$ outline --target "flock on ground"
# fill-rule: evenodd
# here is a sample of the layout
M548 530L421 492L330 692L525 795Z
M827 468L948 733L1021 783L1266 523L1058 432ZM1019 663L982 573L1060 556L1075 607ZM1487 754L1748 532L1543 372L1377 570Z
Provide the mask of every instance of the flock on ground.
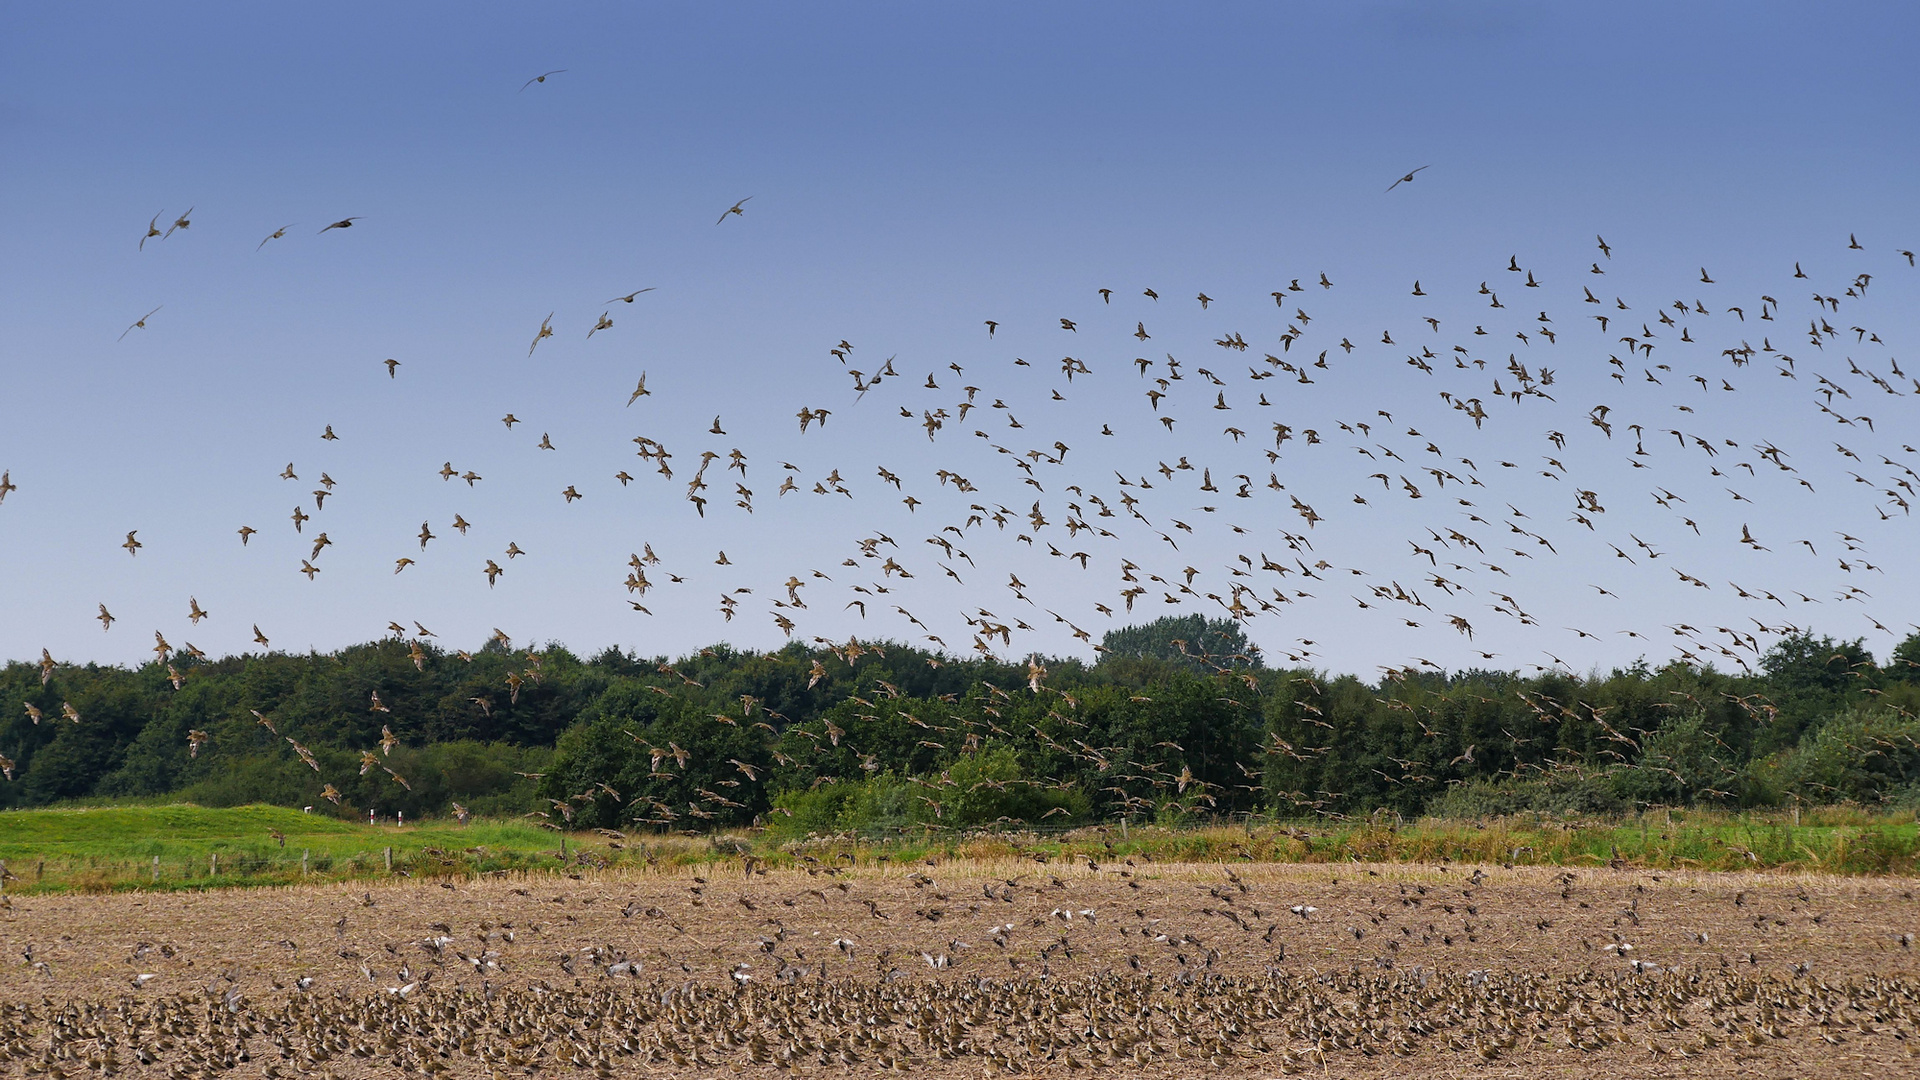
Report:
M1274 281L1265 293L1163 294L1149 283L1088 289L1043 328L980 315L981 361L926 370L845 339L820 344L834 375L784 423L801 461L810 431L859 423L875 461L827 470L749 455L729 439L721 411L689 447L667 428L705 403L658 400L642 370L620 394L640 431L619 458L576 453L549 430L533 440L514 413L482 421L529 454L570 454L579 478L553 491L527 492L527 505L558 516L579 500L659 495L738 534L772 501L821 499L845 507L843 561L732 581L710 601L726 621L766 618L789 639L818 608L956 653L1027 658L1030 691L1047 692L1037 644L1061 628L1097 651L1097 628L1150 612L1198 612L1243 622L1269 652L1302 664L1315 655L1313 634L1275 642L1260 620L1299 626L1335 609L1362 614L1382 634L1411 630L1464 642L1488 665L1572 670L1557 653L1520 657L1484 646L1517 623L1535 642L1598 642L1620 633L1649 648L1670 642L1674 661L1751 670L1769 640L1801 630L1808 611L1836 612L1894 636L1870 589L1897 562L1862 539L1879 523L1904 524L1919 493L1906 409L1920 388L1880 335L1867 298L1890 275L1914 270L1914 252L1849 236L1833 255L1853 268L1819 280L1796 264L1771 289L1728 288L1703 266L1684 289L1619 282L1603 236L1578 274L1532 266L1515 254L1476 281L1409 280L1408 296L1483 304L1481 322L1432 313L1370 325L1320 315L1340 286L1322 271ZM326 504L343 486L322 465L261 462L302 494L286 518L231 522L237 548L270 529L298 537L287 568L323 588L329 548ZM606 587L640 616L689 609L692 570L735 566L725 551L662 558L645 538ZM484 553L464 544L471 520L422 520L414 545L392 554L394 575L441 558L471 566L474 589L510 582L515 560L541 558L513 542ZM1641 626L1635 609L1649 590L1734 597L1749 624ZM615 327L614 310L671 295L660 285L609 297L597 318L571 325L552 311L529 328L528 359L562 334L590 339ZM1552 579L1587 581L1583 615L1544 619L1529 591ZM132 230L130 256L192 236L192 208ZM1158 329L1169 307L1183 304L1223 327L1210 341ZM347 214L314 231L309 242L347 243L375 222ZM413 463L448 485L476 488L486 477L450 460ZM271 639L246 612L211 612L186 588L185 619L247 619L261 648ZM746 197L723 209L714 227L748 228L766 208ZM1111 590L1078 609L1049 598L1105 576ZM404 360L369 360L367 378L404 392ZM1393 387L1394 408L1355 409L1355 383ZM156 629L153 651L178 687L191 674L172 663L182 650ZM1012 330L1062 358L1032 361L1003 347ZM421 665L432 630L390 622ZM315 456L354 432L314 418ZM1393 563L1348 565L1392 530ZM160 332L163 303L126 326L120 337ZM1083 404L1131 395L1131 411L1090 416ZM920 472L901 463L923 452L949 455L949 465ZM34 480L0 471L0 504ZM266 234L253 253L298 236L285 224ZM1799 590L1837 571L1844 583L1818 596ZM145 545L136 526L118 542L136 560ZM728 422L767 431L773 418L755 415ZM117 616L100 600L95 618L111 633ZM507 690L539 671L535 653ZM1792 414L1767 438L1770 410ZM360 768L385 767L369 747ZM1417 656L1403 670L1441 667ZM1140 453L1155 464L1122 471Z
M872 1068L939 1075L1198 1068L1316 1073L1383 1062L1409 1069L1438 1060L1523 1069L1578 1061L1584 1070L1644 1061L1689 1070L1744 1065L1797 1074L1823 1055L1844 1055L1867 1075L1920 1055L1920 985L1910 976L1912 935L1896 929L1911 901L1894 882L1846 899L1781 880L1664 881L1608 871L1403 870L1392 875L1272 877L1248 866L1163 867L1130 857L1048 866L1044 856L1023 866L915 865L905 875L810 858L804 872L744 864L745 874L594 881L326 890L280 906L263 892L199 899L233 920L229 936L177 933L187 897L148 897L155 909L82 914L43 897L9 912L22 956L0 998L0 1059L33 1075L166 1068L170 1074L359 1075L368 1070L506 1076L561 1069L622 1076L633 1069ZM1531 969L1514 966L1515 953L1565 951ZM114 919L112 932L93 933L92 919Z

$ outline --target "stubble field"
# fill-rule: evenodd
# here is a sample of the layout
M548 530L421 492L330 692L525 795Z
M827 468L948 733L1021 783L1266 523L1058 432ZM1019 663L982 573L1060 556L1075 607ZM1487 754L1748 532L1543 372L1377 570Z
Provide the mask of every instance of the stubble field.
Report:
M704 869L178 893L11 897L0 914L0 1068L29 1075L390 1076L402 1071L467 1076L761 1075L909 1071L935 1077L1010 1074L1426 1076L1907 1076L1920 1065L1920 909L1912 879L1451 866L1092 863L1007 860L755 872L738 862Z

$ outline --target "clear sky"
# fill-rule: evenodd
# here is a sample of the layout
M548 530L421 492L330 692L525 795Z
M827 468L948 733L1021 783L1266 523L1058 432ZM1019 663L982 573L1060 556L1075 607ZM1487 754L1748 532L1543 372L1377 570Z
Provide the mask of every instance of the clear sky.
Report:
M15 5L0 13L0 181L11 213L0 247L0 464L16 487L0 504L0 658L138 662L158 632L216 654L249 650L255 624L277 649L334 648L419 622L452 647L476 647L496 626L519 639L678 654L718 640L763 649L795 636L936 638L965 653L985 622L1012 627L998 654L1067 653L1131 618L1242 607L1268 656L1365 674L1390 665L1601 667L1689 654L1730 667L1789 626L1860 637L1882 655L1920 616L1912 488L1920 462L1915 306L1920 95L1911 56L1920 14L1899 4L973 5ZM638 435L667 446L671 481L634 453ZM704 451L719 455L704 473L704 517L686 497ZM622 583L649 543L644 594ZM802 435L800 409L830 412Z

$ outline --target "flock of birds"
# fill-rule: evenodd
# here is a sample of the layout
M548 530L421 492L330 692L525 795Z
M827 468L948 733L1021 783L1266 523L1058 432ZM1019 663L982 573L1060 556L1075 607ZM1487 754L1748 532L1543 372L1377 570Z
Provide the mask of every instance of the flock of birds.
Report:
M358 894L336 889L281 905L257 890L209 898L232 932L182 935L178 896L120 914L113 930L95 934L52 901L7 910L23 962L0 976L0 1059L35 1076L166 1068L170 1076L358 1074L365 1069L501 1076L560 1069L596 1073L806 1068L1054 1075L1083 1068L1272 1070L1319 1074L1380 1059L1408 1069L1443 1061L1524 1069L1577 1062L1583 1071L1645 1061L1681 1068L1794 1068L1808 1055L1844 1053L1866 1066L1920 1056L1920 982L1911 977L1912 939L1874 921L1906 906L1895 882L1844 902L1787 881L1668 881L1629 872L1428 868L1296 874L1227 865L1169 867L1129 857L1069 867L1039 857L1020 867L918 864L903 874L808 857L802 869L772 871L747 859L743 877L720 881L726 868L555 884L408 884ZM73 931L49 947L30 937L58 927ZM1527 951L1552 954L1540 965L1514 964Z
M1385 640L1411 629L1494 666L1572 669L1550 648L1531 658L1489 643L1670 642L1675 661L1753 670L1770 640L1805 628L1808 611L1851 611L1881 634L1902 633L1873 610L1876 583L1911 556L1904 529L1920 482L1904 412L1920 388L1883 341L1867 298L1884 275L1915 266L1911 250L1873 251L1852 236L1839 256L1858 265L1822 281L1799 267L1772 289L1729 291L1703 266L1685 289L1612 288L1614 250L1602 237L1576 281L1510 258L1477 284L1409 288L1425 313L1339 330L1327 325L1337 286L1324 271L1283 280L1259 299L1198 291L1179 317L1157 289L1095 288L1045 328L983 318L980 361L926 370L842 338L823 349L835 380L794 412L781 458L742 449L716 416L704 430L674 429L700 402L656 406L644 370L620 394L636 419L631 462L579 453L548 429L522 452L563 455L582 475L527 502L543 516L652 485L649 516L664 514L660 492L725 537L773 516L772 535L750 542L757 562L838 542L840 562L746 571L725 551L663 559L645 537L606 584L635 613L650 616L669 592L684 615L696 582L719 579L712 610L729 624L758 604L781 635L879 622L877 637L919 637L944 652L1028 658L1036 691L1045 677L1036 656L1062 633L1098 652L1100 627L1153 614L1198 612L1244 622L1269 655L1309 664L1332 622ZM323 525L345 434L314 420L323 465L273 465L284 484L314 483L272 533L292 572L319 582L335 539ZM420 523L416 546L392 555L395 576L437 557L461 559L490 590L512 581L515 560L543 557L511 540L493 552L444 553L475 526L464 513ZM793 464L831 420L876 458L856 467ZM789 498L827 502L835 538L792 541L793 524L763 511ZM1641 626L1648 601L1677 591L1714 616ZM1584 578L1591 591L1574 615L1543 622L1540 597ZM191 232L192 208L162 227L157 213L137 237L136 252ZM486 477L447 459L416 467L470 491ZM612 330L614 305L636 303L652 286L610 298L582 340ZM432 630L389 621L422 665ZM551 311L532 334L529 359L566 328ZM404 361L387 357L368 374L404 392ZM179 687L178 652L160 629L153 650ZM240 549L268 530L253 520L231 523ZM1198 343L1178 329L1197 317L1221 327ZM215 616L189 592L183 614L193 627ZM120 334L155 333L158 304ZM493 422L509 441L525 439L511 411ZM746 418L756 440L776 438L768 416ZM725 208L715 224L746 218L748 196ZM0 502L29 486L0 471ZM136 526L119 543L135 559L146 545ZM1262 630L1272 623L1308 629L1288 641ZM350 215L317 230L322 236L360 227ZM1866 536L1892 537L1898 551L1878 555ZM110 633L117 616L100 600L94 618ZM1479 323L1453 314L1467 301L1484 307ZM536 653L508 689L540 674ZM1417 656L1387 675L1442 663ZM271 638L253 621L251 642L268 649Z

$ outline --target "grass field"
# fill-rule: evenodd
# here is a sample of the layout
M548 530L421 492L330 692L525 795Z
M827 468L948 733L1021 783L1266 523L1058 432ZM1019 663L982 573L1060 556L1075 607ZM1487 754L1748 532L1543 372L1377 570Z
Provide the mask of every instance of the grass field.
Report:
M446 821L401 827L366 825L279 807L257 805L225 809L172 805L29 810L0 813L0 859L7 866L7 891L102 891L130 888L188 888L291 883L304 879L350 878L389 874L388 850L393 871L411 874L472 874L560 865L562 836L523 823L478 821L464 827ZM569 841L566 856L573 857L578 849Z
M1434 863L1445 861L1496 864L1714 870L1782 870L1854 875L1912 874L1920 863L1920 828L1913 820L1834 808L1795 816L1655 812L1622 822L1553 823L1507 819L1488 823L1426 821L1403 825L1252 822L1196 828L1097 826L1053 834L1011 833L879 838L822 838L778 845L751 835L704 837L562 833L515 821L430 821L405 826L371 825L266 805L219 809L185 805L37 809L0 813L0 855L9 892L43 892L195 889L405 876L469 878L489 874L649 865L701 865L750 855L771 867L835 860L866 864L961 856L979 858L1080 855L1098 860L1142 856L1165 862Z

